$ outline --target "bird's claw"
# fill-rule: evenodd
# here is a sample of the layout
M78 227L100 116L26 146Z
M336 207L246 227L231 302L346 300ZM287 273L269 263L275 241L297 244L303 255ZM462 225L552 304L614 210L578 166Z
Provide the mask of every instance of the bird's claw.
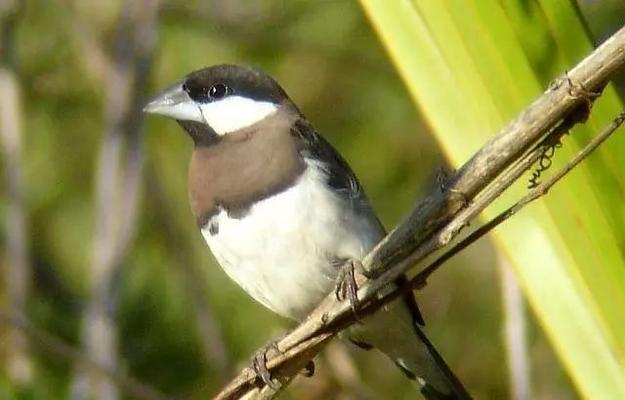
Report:
M251 367L252 369L265 385L276 391L280 388L280 385L273 380L270 372L267 366L267 355L271 350L279 354L284 354L279 348L276 341L273 341L256 352L252 358ZM313 377L315 370L315 365L312 359L310 360L301 372L301 375L308 377Z
M264 384L274 390L279 390L280 385L272 380L271 373L267 367L267 356L268 352L272 350L280 354L282 353L275 342L271 342L271 343L257 351L252 358L251 367L256 374L262 381Z
M336 281L335 294L338 301L349 300L352 311L357 320L358 318L358 311L360 304L358 297L358 286L356 280L356 272L362 272L364 269L359 260L352 259L341 265Z

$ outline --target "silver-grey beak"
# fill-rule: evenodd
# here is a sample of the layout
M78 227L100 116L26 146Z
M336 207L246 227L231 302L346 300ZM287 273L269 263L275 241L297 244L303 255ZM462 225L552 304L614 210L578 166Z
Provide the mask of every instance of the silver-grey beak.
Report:
M183 84L180 82L163 91L152 99L142 108L145 113L158 114L178 120L189 120L201 122L203 120L200 108L189 96L183 89Z

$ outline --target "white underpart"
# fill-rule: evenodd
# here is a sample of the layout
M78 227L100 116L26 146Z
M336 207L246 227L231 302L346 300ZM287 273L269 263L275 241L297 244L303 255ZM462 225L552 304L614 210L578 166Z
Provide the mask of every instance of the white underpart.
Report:
M278 314L294 319L302 319L334 287L338 266L329 264L332 258L351 258L360 259L375 245L382 235L374 219L357 215L348 206L347 201L328 189L318 168L313 166L306 169L295 185L284 191L254 204L247 215L240 219L231 218L223 211L216 215L202 231L204 237L217 260L227 274L255 299ZM208 227L212 221L218 225L218 233L211 235Z
M252 125L272 114L277 110L278 106L274 103L266 101L260 101L240 96L232 95L219 100L208 103L196 103L200 110L204 121L219 135L223 135Z
M338 267L329 263L332 258L361 259L384 236L372 212L355 212L348 201L329 189L319 168L311 163L293 187L254 204L242 219L229 218L225 210L214 216L201 232L218 262L227 274L257 301L280 315L300 321L334 288ZM373 345L416 375L420 382L427 382L443 392L448 392L446 378L437 368L428 349L415 335L411 314L403 302L396 302L345 331L351 339ZM217 224L217 233L210 234L210 223Z

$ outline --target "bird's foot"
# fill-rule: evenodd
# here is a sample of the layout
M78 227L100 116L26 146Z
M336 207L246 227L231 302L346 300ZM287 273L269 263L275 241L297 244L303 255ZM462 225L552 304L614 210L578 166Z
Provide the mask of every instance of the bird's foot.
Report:
M273 341L259 350L252 356L251 367L257 376L261 379L264 384L274 390L279 390L280 385L273 380L270 372L267 366L268 355L270 352L274 355L278 355L285 354L278 348L277 341ZM313 377L315 370L315 365L313 360L310 360L300 373L306 377Z
M355 259L350 259L341 266L336 280L335 295L338 301L349 300L352 311L357 320L359 319L358 312L360 305L358 297L358 287L356 279L356 274L359 273L364 275L364 268L361 262Z
M276 355L282 354L282 352L279 348L276 341L273 341L256 351L252 358L251 367L256 374L258 378L260 378L264 384L274 390L279 390L280 385L272 380L272 376L267 366L268 353L272 352Z

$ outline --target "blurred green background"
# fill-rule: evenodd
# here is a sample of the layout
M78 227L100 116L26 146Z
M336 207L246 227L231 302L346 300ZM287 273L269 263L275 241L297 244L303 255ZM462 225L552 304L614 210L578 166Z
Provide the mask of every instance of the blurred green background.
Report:
M253 351L292 326L248 298L216 265L193 220L187 201L186 178L191 142L172 121L152 117L143 125L139 110L144 99L195 69L220 62L259 65L277 79L313 123L339 149L357 173L387 229L393 227L409 212L417 199L436 184L436 175L447 164L356 1L265 0L156 1L0 1L2 32L2 66L14 75L20 94L21 152L2 151L0 202L0 399L36 399L77 398L95 388L99 375L88 377L86 391L78 384L87 369L47 334L51 334L79 350L94 308L115 339L110 343L101 336L94 341L115 355L101 355L96 347L82 349L79 357L93 358L124 376L130 376L174 399L200 399L211 397L249 358ZM447 263L417 295L433 341L476 399L498 399L510 397L504 342L501 275L492 246L485 239ZM385 357L337 342L329 346L318 359L314 378L298 378L284 397L296 399L415 399L415 390ZM528 310L527 343L532 399L575 399L573 388ZM13 308L12 212L6 201L11 191L10 157L21 171L26 275L23 310ZM597 41L616 30L625 19L625 6L619 1L581 1L580 6ZM25 330L15 328L21 312L29 318ZM135 398L138 393L121 388L120 397ZM105 224L111 231L98 231Z

